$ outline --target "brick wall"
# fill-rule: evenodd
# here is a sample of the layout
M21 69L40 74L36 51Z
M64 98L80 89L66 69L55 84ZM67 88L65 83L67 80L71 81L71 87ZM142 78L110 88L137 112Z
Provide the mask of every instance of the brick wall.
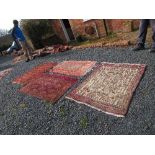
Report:
M75 37L77 37L79 35L86 35L85 28L85 27L89 25L95 27L96 24L96 29L97 29L99 37L104 37L106 34L104 27L103 19L102 21L101 19L89 20L84 22L83 19L70 19L69 21L73 32ZM96 36L97 38L97 35Z
M80 35L86 35L85 28L85 27L89 25L95 27L95 24L98 32L98 36L101 37L107 36L106 35L106 33L104 24L103 19L92 19L87 21L83 21L83 19L69 19L69 20L71 27L72 30L75 37L75 38ZM106 23L108 32L114 32L112 33L123 32L130 32L139 28L139 20L121 19L105 19ZM59 20L58 19L54 19L50 21L56 34L57 35L66 43L67 41L62 28ZM92 37L93 39L94 35L93 35L89 37ZM97 38L97 36L95 33L95 37Z
M122 19L108 19L106 20L107 26L110 32L115 32L113 33L118 32L130 32L134 30L138 29L139 25L139 20Z
M131 24L130 20L128 20L122 19L124 20L120 19L108 19L107 21L106 19L107 26L109 30L109 32L115 32L113 33L118 32L130 32L131 30Z
M59 39L62 39L65 44L67 41L62 28L59 20L57 19L52 19L54 20L50 20L54 31L57 36L61 38Z
M138 20L134 19L136 20L132 20L132 30L137 30L139 28L140 20Z

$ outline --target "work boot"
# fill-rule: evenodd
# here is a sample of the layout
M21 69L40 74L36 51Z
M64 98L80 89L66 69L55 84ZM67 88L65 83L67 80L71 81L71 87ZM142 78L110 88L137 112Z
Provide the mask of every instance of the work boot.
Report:
M145 48L143 44L137 44L135 48L132 50L135 51L144 50Z

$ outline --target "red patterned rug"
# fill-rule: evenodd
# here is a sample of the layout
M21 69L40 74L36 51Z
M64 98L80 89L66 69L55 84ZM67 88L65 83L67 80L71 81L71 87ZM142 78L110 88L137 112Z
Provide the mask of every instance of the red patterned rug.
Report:
M66 98L70 99L97 109L109 114L111 114L117 116L123 116L127 113L129 104L133 94L145 70L146 65L136 64L124 64L104 63L100 64L102 65L98 65L96 69L92 72L87 79L69 94Z
M8 74L12 71L12 68L7 69L2 71L0 71L0 80L5 76Z
M97 61L65 61L59 64L52 68L50 72L58 73L72 76L79 76L77 77L83 76L88 72L95 66L96 62Z
M54 75L41 74L37 79L30 81L27 85L20 89L20 92L27 94L31 96L37 97L37 98L52 102L53 103L55 103L60 97L64 95L64 94L71 86L77 82L77 79L60 75L58 75L52 74Z
M25 84L32 80L37 78L41 73L44 73L48 71L58 63L52 62L48 62L50 63L45 63L33 68L34 69L32 69L24 74L24 75L21 76L16 78L13 82L13 83L20 84Z

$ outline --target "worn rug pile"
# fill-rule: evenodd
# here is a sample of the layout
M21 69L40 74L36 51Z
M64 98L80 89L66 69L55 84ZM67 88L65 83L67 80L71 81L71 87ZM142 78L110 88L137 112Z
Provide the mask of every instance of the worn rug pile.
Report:
M13 83L20 84L24 85L25 84L32 80L36 79L41 73L44 73L48 71L58 63L52 62L48 62L50 63L45 63L40 65L36 67L35 67L21 76L16 78L17 79L13 80Z
M56 73L63 74L67 75L72 76L80 77L86 75L86 73L87 73L95 66L96 62L97 61L65 61L61 63L60 63L52 68L50 72Z
M36 98L42 99L51 103L55 103L61 96L63 96L68 89L77 82L77 79L69 77L68 77L61 75L51 74L53 75L45 74L40 74L40 75L37 79L30 81L27 85L20 89L20 92L27 94L31 96L38 97Z
M145 70L146 65L136 64L125 64L105 63L101 63L103 64L98 65L94 71L83 82L76 88L70 93L68 94L66 98L73 100L79 103L81 103L102 111L106 113L121 117L125 116L126 112L127 113L131 98Z

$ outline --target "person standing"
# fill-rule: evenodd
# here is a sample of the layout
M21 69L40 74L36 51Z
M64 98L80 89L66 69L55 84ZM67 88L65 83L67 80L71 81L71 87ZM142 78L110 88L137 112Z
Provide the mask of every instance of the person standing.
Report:
M31 51L32 53L32 50L28 44L25 37L23 33L19 27L18 25L18 21L17 20L13 20L13 22L14 26L11 34L12 34L13 39L17 45L18 46L20 47L20 43L21 45L23 50L26 57L26 62L31 61L29 60L33 60L33 57Z
M150 23L152 30L153 34L152 35L152 39L153 41L152 46L150 50L150 52L155 52L155 19L143 19L140 21L139 32L139 33L136 47L132 50L135 51L144 50L145 48L145 44L147 32L147 30Z

